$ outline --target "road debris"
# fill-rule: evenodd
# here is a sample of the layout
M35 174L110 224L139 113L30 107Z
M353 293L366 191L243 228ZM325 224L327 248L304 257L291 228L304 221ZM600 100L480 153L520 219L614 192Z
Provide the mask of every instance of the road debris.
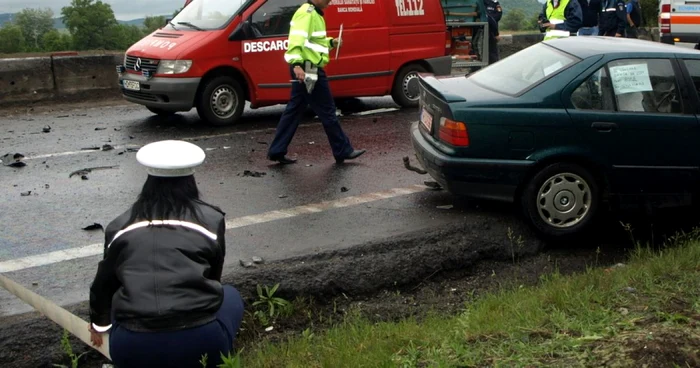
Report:
M348 192L349 190L348 188L343 186L343 187L340 188L341 192Z
M113 146L108 144L104 144L101 149L103 151L109 151L114 149L114 147Z
M241 259L242 260L239 260L240 265L245 268L250 268L254 266L253 262L247 261L245 261Z
M270 326L264 329L266 330L264 331L269 332L271 331L275 328L272 326Z
M416 172L417 173L422 175L427 174L427 171L423 170L413 166L410 164L410 160L408 156L404 156L403 159L404 166L407 170Z
M444 205L442 206L438 206L435 208L440 209L448 210L453 208L455 206L451 205Z
M264 262L263 258L257 256L253 256L252 259L253 263L258 264L263 264Z
M80 149L82 150L101 150L101 147L99 146L90 146L92 147L86 147Z
M47 126L43 127L42 131L43 133L47 133L51 132L51 127L49 125L45 125Z
M286 195L279 195L278 198L283 199L289 197Z
M96 230L100 230L104 232L104 226L98 223L94 223L91 225L89 225L83 228L82 229L82 230L91 231Z
M32 192L33 191L28 191L20 193L22 197L23 196L30 196Z
M434 181L424 181L424 185L430 189L433 190L441 190L442 188L439 183L438 183Z
M266 173L264 172L259 172L255 171L245 170L243 174L244 177L254 177L258 178L266 175Z
M138 152L138 148L126 148L125 150L118 153L118 155L123 155L124 153L133 152Z
M101 127L97 127L93 130L98 131L104 130L107 128Z
M87 180L87 179L86 175L92 172L93 170L110 169L119 168L118 164L113 166L105 166L86 168L78 170L75 171L69 174L69 178L73 178L72 177L77 175L81 175L81 179L84 176L83 180Z
M18 153L8 153L0 158L0 162L2 162L4 166L13 167L22 167L26 166L26 163L21 160L25 158L24 154Z

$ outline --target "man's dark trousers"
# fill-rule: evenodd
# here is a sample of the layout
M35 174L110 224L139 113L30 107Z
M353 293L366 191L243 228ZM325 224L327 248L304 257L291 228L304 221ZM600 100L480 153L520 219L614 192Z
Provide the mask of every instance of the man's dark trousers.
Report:
M279 158L287 154L287 148L294 136L306 107L310 105L321 121L332 149L333 155L336 159L345 158L354 151L349 139L342 130L336 115L336 107L331 92L326 74L322 68L318 68L318 79L311 94L308 93L304 82L297 81L292 83L291 97L281 118L277 128L275 137L268 151L268 157L272 159ZM291 65L290 72L292 80L297 80Z

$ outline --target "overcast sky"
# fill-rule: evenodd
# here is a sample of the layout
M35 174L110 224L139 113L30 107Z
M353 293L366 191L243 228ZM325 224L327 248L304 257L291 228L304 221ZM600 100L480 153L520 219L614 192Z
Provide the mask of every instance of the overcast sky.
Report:
M128 20L142 18L147 15L156 15L171 14L177 9L181 8L185 1L183 0L150 0L146 1L140 0L101 0L105 3L110 4L118 20ZM0 0L0 13L15 13L20 11L25 8L51 8L56 17L60 16L61 8L70 5L71 0Z

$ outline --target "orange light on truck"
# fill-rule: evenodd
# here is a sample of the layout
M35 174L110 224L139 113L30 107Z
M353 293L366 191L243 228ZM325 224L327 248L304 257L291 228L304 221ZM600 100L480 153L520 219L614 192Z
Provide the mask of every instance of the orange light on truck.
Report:
M467 129L466 125L462 122L460 122L449 119L443 117L440 119L439 138L443 141L454 146L464 147L468 147L470 143Z

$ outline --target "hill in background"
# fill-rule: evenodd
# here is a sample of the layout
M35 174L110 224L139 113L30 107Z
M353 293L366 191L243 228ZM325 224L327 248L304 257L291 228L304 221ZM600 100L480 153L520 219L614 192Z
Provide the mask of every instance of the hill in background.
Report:
M499 0L505 15L509 10L516 9L520 9L529 17L540 13L542 9L543 4L537 0Z
M130 20L117 20L118 23L128 25L132 25L143 26L144 21L146 17ZM14 17L16 13L0 13L0 28L6 23L11 21ZM54 26L57 30L61 30L66 28L63 23L62 18L54 18ZM168 17L172 15L165 15L164 16Z

